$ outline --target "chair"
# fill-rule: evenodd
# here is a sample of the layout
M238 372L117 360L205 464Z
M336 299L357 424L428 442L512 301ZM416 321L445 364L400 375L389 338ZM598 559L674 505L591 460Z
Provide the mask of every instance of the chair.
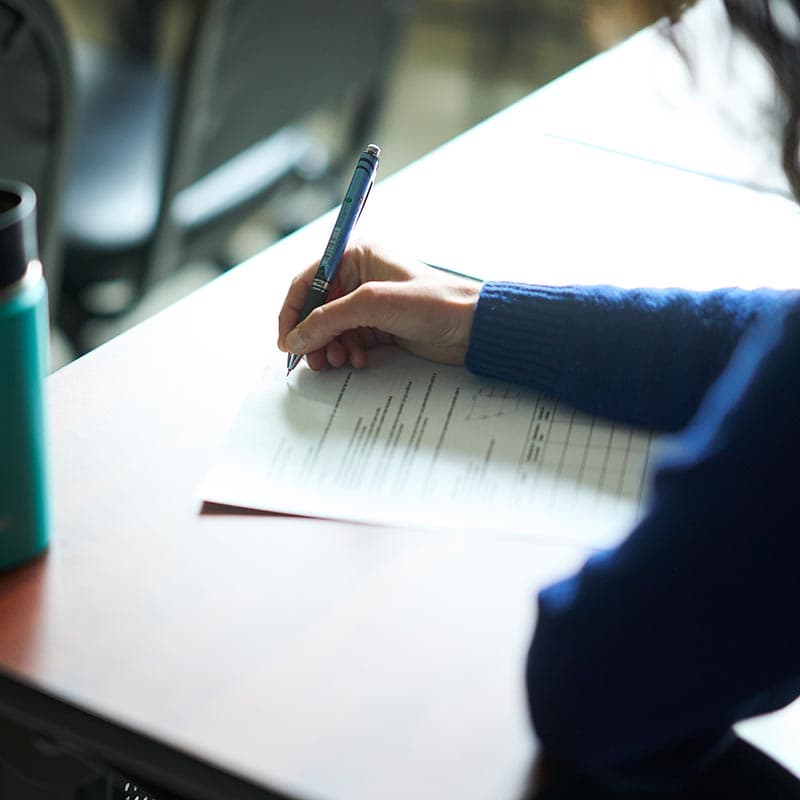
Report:
M188 259L200 256L228 265L220 252L232 229L282 185L322 174L319 142L304 123L311 112L328 107L348 110L350 126L343 155L347 163L365 143L375 119L406 6L394 0L299 0L290 4L259 0L195 0L184 53L174 68L164 67L145 55L83 46L76 50L78 140L66 193L63 233L65 238L64 280L58 320L78 350L83 350L82 331L90 319L124 313L137 304L149 287ZM114 306L99 307L97 290L121 280L126 291Z
M40 251L50 289L51 307L58 295L60 243L57 234L57 220L72 124L72 78L67 37L60 18L47 0L0 0L0 143L0 176L22 181L34 187L38 200L38 226Z

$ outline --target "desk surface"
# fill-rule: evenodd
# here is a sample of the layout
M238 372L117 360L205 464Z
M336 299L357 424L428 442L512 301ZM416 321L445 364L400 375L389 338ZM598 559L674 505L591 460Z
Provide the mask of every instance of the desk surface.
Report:
M721 0L701 0L673 31L673 40L666 28L648 28L626 42L565 75L537 93L540 114L547 118L552 132L631 155L778 192L789 192L781 169L775 132L770 128L770 109L774 99L772 78L761 57L730 30Z
M535 589L576 567L586 554L573 547L524 541L388 530L262 515L203 514L196 491L263 360L274 357L275 317L290 275L319 256L331 222L324 218L233 271L184 301L50 377L56 528L47 558L0 578L0 664L15 680L0 681L0 705L19 719L61 731L128 768L196 798L264 797L264 789L295 798L496 798L517 796L535 750L525 711L522 665L534 619ZM557 98L595 97L605 56L376 187L365 226L384 232L390 225L411 250L462 229L462 220L441 203L427 221L401 213L417 207L418 189L454 154L477 164L519 132L574 131L566 115L561 126ZM796 707L749 726L744 732L800 774L800 715ZM642 62L642 37L607 57ZM529 233L515 225L503 232L524 249ZM509 187L537 178L508 170ZM463 184L449 185L454 209Z
M534 747L526 719L522 667L532 624L534 588L575 567L583 555L575 549L513 541L480 540L274 517L201 514L197 489L253 375L274 342L274 317L286 274L318 252L311 232L304 232L51 378L56 498L54 540L47 559L0 580L0 651L3 667L60 698L255 783L302 798L514 797L523 779ZM193 797L231 797L232 783L211 784L191 768L178 787ZM119 736L106 742L109 756L134 768L143 751L134 736ZM172 759L150 754L148 768L136 770L171 783Z

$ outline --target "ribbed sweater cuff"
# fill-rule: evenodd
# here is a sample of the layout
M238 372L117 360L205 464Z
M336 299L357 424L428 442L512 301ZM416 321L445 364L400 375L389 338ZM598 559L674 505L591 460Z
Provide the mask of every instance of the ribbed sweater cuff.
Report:
M564 301L571 302L565 296L565 289L504 282L489 282L484 285L476 309L471 336L465 362L468 369L477 374L522 384L552 392L560 383L560 366L563 362L565 331Z

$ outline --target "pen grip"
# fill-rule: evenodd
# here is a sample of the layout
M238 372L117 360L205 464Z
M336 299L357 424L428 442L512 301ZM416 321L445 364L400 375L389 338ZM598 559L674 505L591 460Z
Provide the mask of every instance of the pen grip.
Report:
M322 305L327 301L330 287L330 283L326 280L325 271L321 265L314 278L310 289L306 296L300 315L299 321L303 321L313 310Z

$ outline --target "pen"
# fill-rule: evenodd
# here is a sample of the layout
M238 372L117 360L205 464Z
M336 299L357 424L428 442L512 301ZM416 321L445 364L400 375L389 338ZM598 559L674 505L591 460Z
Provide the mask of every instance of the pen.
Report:
M379 162L380 148L374 144L369 144L361 154L343 200L332 232L302 308L298 322L302 321L316 308L327 302L330 287L340 263L352 231L364 207L375 177ZM301 360L302 356L290 353L287 364L287 377Z

